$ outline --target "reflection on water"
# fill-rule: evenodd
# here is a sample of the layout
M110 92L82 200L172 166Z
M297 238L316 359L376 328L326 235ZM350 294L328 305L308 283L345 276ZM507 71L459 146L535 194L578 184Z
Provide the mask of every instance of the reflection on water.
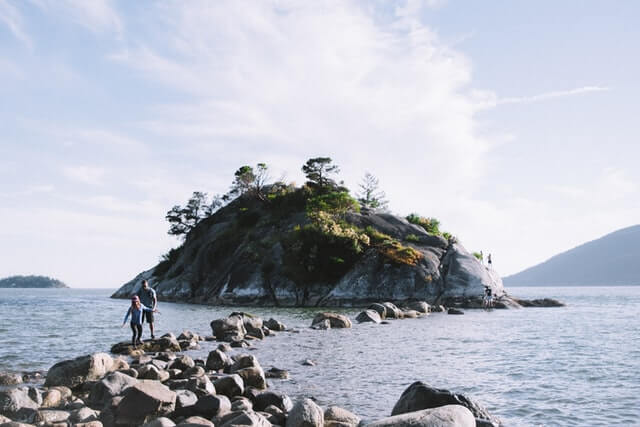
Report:
M271 380L271 386L294 396L313 396L323 405L336 404L350 409L367 419L387 416L403 390L413 381L422 380L435 386L470 394L511 425L630 425L640 421L640 352L637 313L640 308L640 287L610 288L517 288L513 293L523 297L553 296L569 304L564 308L531 308L519 310L467 311L464 316L432 315L426 318L391 321L389 325L362 324L346 330L313 331L308 328L316 309L234 308L161 303L157 323L158 332L192 330L203 335L210 334L209 322L237 310L249 311L264 318L275 317L300 333L284 332L256 343L254 352L265 368L276 366L290 371L291 380ZM113 342L129 339L129 328L119 329L129 301L108 299L111 290L49 289L30 290L2 289L0 293L0 369L17 371L46 369L57 361L96 351L106 351ZM205 342L192 356L204 358L217 343ZM305 359L315 360L317 366L302 366ZM343 310L353 318L357 311Z

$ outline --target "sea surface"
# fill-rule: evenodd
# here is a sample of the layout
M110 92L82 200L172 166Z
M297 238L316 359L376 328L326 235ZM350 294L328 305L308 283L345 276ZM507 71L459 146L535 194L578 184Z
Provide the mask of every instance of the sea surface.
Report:
M318 309L248 308L215 307L160 302L156 336L171 331L177 334L187 329L203 335L211 335L209 322L237 310L249 311L266 319L274 317L299 333L284 332L256 343L254 352L265 370L272 366L290 370L291 380L270 380L270 387L296 397L314 397L322 405L335 404L349 409L369 421L387 416L403 390L414 381L421 380L439 388L465 393L479 401L508 425L516 426L543 425L553 426L640 425L640 287L606 287L526 288L511 288L513 295L526 298L551 297L567 303L564 308L531 308L512 310L468 310L462 317L436 313L424 318L391 321L389 325L355 324L352 329L317 331L307 328ZM0 371L22 371L45 370L58 361L97 351L108 351L112 343L130 339L130 328L120 328L129 301L109 299L112 289L0 289ZM189 352L194 358L205 358L216 342L204 342L201 349ZM302 366L304 359L312 359L317 366ZM337 310L354 318L356 310Z

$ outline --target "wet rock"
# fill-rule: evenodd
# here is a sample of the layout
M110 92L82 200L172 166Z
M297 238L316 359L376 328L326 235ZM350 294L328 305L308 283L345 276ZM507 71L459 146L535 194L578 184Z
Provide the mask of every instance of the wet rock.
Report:
M287 370L281 369L274 367L273 367L268 370L265 373L266 378L281 379L288 379L289 377L289 373Z
M203 426L210 427L214 427L214 423L202 417L198 416L192 416L179 423L178 426L183 427L199 427Z
M263 416L255 412L251 411L243 411L243 412L234 417L227 420L223 423L218 425L221 427L247 426L256 427L271 427L271 423Z
M403 427L407 426L416 427L475 427L476 423L473 415L466 407L459 405L446 405L440 407L416 411L393 416L367 424L366 427Z
M474 417L491 421L499 424L500 420L492 416L484 407L474 400L462 394L458 394L442 389L437 389L425 383L419 381L413 383L404 391L392 410L392 415L396 415L449 405L461 405L470 410Z
M195 366L195 363L192 358L186 355L181 355L183 356L178 357L173 361L169 364L169 368L172 369L178 369L182 371L184 371Z
M366 310L362 312L356 317L356 321L360 323L367 322L379 323L381 322L381 318L378 312L374 310Z
M197 334L191 331L187 330L185 330L179 335L177 339L180 341L181 340L196 341L200 341L205 340L202 338Z
M38 406L28 395L27 391L23 389L13 388L4 390L0 390L0 413L15 420L21 410L26 409L37 410ZM25 418L22 413L19 418ZM27 411L23 411L24 414Z
M75 359L62 361L52 366L47 373L45 386L56 386L60 385L72 388L78 387L87 381L98 380L112 370L113 360L107 353L95 353L93 354L79 357Z
M96 421L98 420L98 413L95 411L87 407L82 407L71 412L69 417L69 421L74 424L85 422Z
M229 399L223 395L204 395L199 398L194 408L195 413L209 418L222 416L231 411L231 404Z
M0 386L5 386L21 384L23 381L22 375L15 373L4 372L0 372Z
M138 382L136 379L124 374L120 372L112 372L95 384L93 386L88 396L87 403L94 408L101 408L114 397L122 393L126 389L134 385Z
M264 372L262 368L258 366L259 367L252 367L240 369L236 373L242 378L245 385L248 386L254 387L258 389L265 389L267 386L266 380Z
M267 407L271 406L275 406L285 413L291 410L293 406L293 403L289 397L285 394L280 392L272 391L266 391L257 395L254 401L254 410L259 411L264 411Z
M463 315L464 313L463 311L455 308L449 308L447 312L448 314L453 315Z
M234 348L247 348L251 346L246 340L242 339L237 339L233 338L231 342L230 346Z
M227 354L217 348L216 350L210 352L207 358L206 364L206 368L210 370L216 370L224 369L231 366L233 363Z
M176 393L172 391L167 387L160 383L152 381L141 381L125 390L122 400L119 402L115 410L117 422L121 424L142 424L147 416L161 416L169 414L175 410Z
M170 419L165 417L160 417L148 422L144 424L143 423L143 427L172 427L177 425Z
M402 313L400 309L397 306L390 302L385 302L381 304L385 307L386 311L386 318L391 318L398 319L402 318Z
M316 366L316 363L313 361L309 359L307 359L303 361L300 363L304 366Z
M351 328L352 324L349 318L345 316L340 314L327 312L318 313L314 318L311 325L329 320L331 328Z
M289 412L287 417L285 427L323 427L324 423L324 414L321 408L316 403L309 399L304 399L296 402L296 403Z
M312 329L319 330L326 330L331 329L331 324L329 320L327 318L326 320L315 323L314 322L311 326Z
M282 323L276 320L276 319L271 318L265 322L264 323L265 326L269 329L273 331L284 331L286 330L286 326Z
M368 308L369 310L373 310L377 312L382 320L386 319L387 310L386 312L386 308L384 305L377 303L373 303L375 304L371 304Z
M538 299L528 300L523 299L513 298L517 303L524 307L562 307L566 305L557 300L549 298Z
M245 328L242 316L230 316L226 318L217 319L211 322L210 326L211 326L213 334L217 340L224 341L231 341L234 337L242 339L247 332Z
M325 410L324 415L324 427L357 427L361 420L361 418L347 410L336 406L330 406Z
M222 394L228 397L239 396L244 394L244 382L240 375L232 374L218 379L214 381L214 385L216 390L218 394Z

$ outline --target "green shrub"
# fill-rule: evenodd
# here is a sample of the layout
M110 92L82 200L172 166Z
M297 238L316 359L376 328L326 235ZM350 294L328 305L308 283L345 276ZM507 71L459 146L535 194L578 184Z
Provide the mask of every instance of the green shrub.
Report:
M359 212L360 207L358 202L345 191L332 191L332 192L316 195L310 198L307 202L307 210L309 213L320 212L324 212L335 215L341 215L347 212L352 211Z
M371 244L379 244L388 241L393 241L392 237L377 230L373 227L372 226L368 226L366 227L365 228L365 232L368 236L370 238Z
M419 237L414 234L410 234L406 236L405 239L408 242L415 243L419 243L420 241Z
M481 261L483 260L483 255L479 252L473 252L472 255L476 258Z
M440 223L436 218L427 218L419 216L418 214L412 213L406 217L407 221L413 224L418 225L424 228L426 232L430 234L437 235L442 235L439 229Z

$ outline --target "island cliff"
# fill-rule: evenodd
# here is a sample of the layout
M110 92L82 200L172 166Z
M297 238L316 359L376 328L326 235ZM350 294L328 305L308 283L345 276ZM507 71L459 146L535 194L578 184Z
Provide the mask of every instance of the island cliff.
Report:
M148 279L160 299L208 304L285 306L363 306L376 301L392 301L421 300L434 304L480 307L485 287L489 287L498 299L498 306L519 306L506 294L499 274L485 266L453 237L433 234L399 216L362 209L344 209L338 213L324 205L324 209L309 209L309 190L304 187L289 189L263 201L248 195L242 196L203 220L187 234L183 246L173 250L156 266L141 273L113 294L113 298L127 298L138 290L143 279Z

